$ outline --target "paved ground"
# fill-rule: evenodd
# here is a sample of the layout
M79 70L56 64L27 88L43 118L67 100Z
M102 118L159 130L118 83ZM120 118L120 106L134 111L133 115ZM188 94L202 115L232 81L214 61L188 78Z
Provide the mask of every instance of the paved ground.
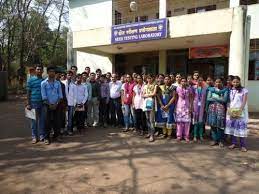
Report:
M54 144L47 146L41 144L31 145L29 125L24 118L22 101L12 100L7 103L0 102L0 193L22 193L26 194L35 193L55 193L67 194L74 193L145 193L187 193L245 193L250 194L259 192L259 129L259 117L253 116L248 127L252 130L248 139L248 153L242 153L238 150L230 151L226 148L211 148L208 141L203 144L188 144L169 141L159 140L152 144L148 144L146 140L133 135L120 133L118 129L89 129L84 136L67 137L62 144Z

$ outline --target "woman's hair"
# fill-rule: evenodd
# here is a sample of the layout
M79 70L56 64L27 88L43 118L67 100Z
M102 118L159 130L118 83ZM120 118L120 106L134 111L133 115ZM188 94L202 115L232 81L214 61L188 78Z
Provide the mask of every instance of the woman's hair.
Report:
M153 79L155 77L151 74L148 74L146 77L146 78Z
M238 87L236 87L236 90L238 90L238 92L241 92L243 88L241 84L241 78L238 76L233 76L233 79L232 80L236 79L239 80L240 83Z

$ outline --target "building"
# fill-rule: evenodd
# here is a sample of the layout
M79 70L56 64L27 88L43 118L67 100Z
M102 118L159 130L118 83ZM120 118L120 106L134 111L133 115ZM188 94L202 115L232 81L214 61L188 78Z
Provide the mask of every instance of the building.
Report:
M259 0L133 0L70 0L70 31L68 42L69 47L68 52L68 65L77 64L80 73L87 65L93 69L100 68L105 72L129 73L133 72L160 73L178 73L191 74L194 70L198 70L205 76L209 75L214 76L239 75L242 79L245 86L249 88L249 105L250 111L259 111L259 72Z

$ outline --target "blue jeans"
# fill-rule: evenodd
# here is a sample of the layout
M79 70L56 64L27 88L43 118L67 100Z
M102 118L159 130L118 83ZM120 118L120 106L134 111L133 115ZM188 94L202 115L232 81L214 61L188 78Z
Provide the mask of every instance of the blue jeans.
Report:
M34 138L38 139L38 135L40 138L40 140L42 140L46 137L45 124L45 119L44 115L45 115L43 106L42 102L31 102L31 108L36 110L36 120L31 120L31 126L32 134L32 138ZM39 135L38 133L39 131Z
M68 119L67 130L71 132L73 131L73 118L74 110L74 106L68 106Z
M124 124L126 129L128 129L131 125L132 127L134 123L133 118L133 114L132 110L134 109L130 108L133 106L125 104L123 105L122 106L122 110L124 118Z

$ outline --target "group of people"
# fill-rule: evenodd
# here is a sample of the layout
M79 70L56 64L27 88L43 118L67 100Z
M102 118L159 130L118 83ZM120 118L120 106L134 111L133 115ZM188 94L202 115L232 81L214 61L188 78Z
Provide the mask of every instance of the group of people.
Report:
M241 151L247 151L245 140L248 132L247 126L248 120L247 98L248 90L241 86L241 79L237 76L228 76L225 82L222 78L213 79L210 75L205 79L196 71L191 75L185 77L180 74L173 75L173 74L168 75L160 74L156 76L143 74L141 75L135 73L123 75L119 78L117 74L105 73L104 75L99 68L95 72L91 72L90 68L86 67L84 72L77 74L77 66L73 66L66 72L59 72L53 67L47 67L48 78L42 79L42 66L38 65L35 68L35 75L30 78L27 83L28 95L27 109L36 109L36 120L32 120L32 144L42 140L49 145L51 135L53 141L61 141L60 137L63 135L73 135L76 128L79 133L83 133L86 127L118 127L123 128L123 132L133 131L142 135L146 135L150 142L155 141L155 137L161 134L163 138L170 138L176 137L177 141L184 141L188 142L192 139L195 142L204 140L205 126L210 126L211 138L213 141L210 146L217 146L223 147L226 143L226 137L231 137L231 142L230 149L238 148L238 143L237 138L239 138Z

